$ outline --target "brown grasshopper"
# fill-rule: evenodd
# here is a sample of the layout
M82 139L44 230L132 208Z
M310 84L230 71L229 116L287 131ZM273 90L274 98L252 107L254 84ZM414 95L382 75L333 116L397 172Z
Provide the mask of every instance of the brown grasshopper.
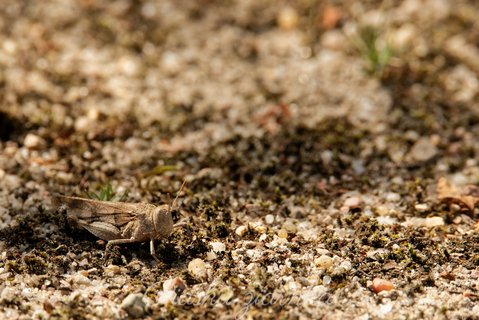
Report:
M154 243L154 239L165 239L171 234L174 228L183 225L182 223L174 224L171 213L171 209L174 205L185 183L184 181L172 204L168 204L157 206L146 203L135 203L113 202L87 199L76 197L63 196L57 195L52 197L52 203L56 208L67 211L67 220L77 224L96 236L107 241L107 249L113 245L129 243L150 241L150 253L156 259Z

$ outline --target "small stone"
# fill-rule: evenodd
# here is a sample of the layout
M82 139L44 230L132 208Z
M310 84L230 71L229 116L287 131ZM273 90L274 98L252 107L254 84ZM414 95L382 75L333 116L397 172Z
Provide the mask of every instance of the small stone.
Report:
M220 242L210 242L209 244L212 249L213 252L224 252L226 249L226 247L224 243Z
M142 317L145 312L146 304L144 300L143 299L143 294L139 293L131 293L124 299L121 305L121 308L125 310L131 317Z
M427 219L426 217L425 225L426 227L430 227L443 226L445 223L443 218L441 217L428 217Z
M321 160L322 160L324 165L327 165L331 163L333 159L334 154L333 153L331 150L325 150L320 153Z
M383 216L388 214L390 210L389 209L388 207L383 205L380 205L375 208L375 210L376 214L380 216Z
M389 291L394 289L394 284L391 282L390 281L378 278L375 278L372 283L371 288L374 291L372 292L378 293L382 291Z
M24 140L24 146L30 149L36 149L45 144L45 141L40 137L34 134L28 133L30 134L27 134Z
M324 254L314 260L315 265L321 268L325 269L329 269L333 264L334 263L333 258L332 258L329 256Z
M366 170L364 166L363 160L359 159L357 159L352 161L351 166L353 168L354 172L356 175L360 175L364 173Z
M166 305L174 302L176 298L177 295L175 291L171 290L166 290L168 291L160 291L158 294L158 301L157 299L158 304L162 305Z
M393 202L398 202L401 198L400 194L392 192L388 192L390 193L387 193L386 198L388 201Z
M280 238L287 239L288 235L288 232L286 230L282 229L281 228L278 232L278 237Z
M298 24L299 20L299 16L297 12L294 8L288 6L281 9L278 14L277 19L277 23L280 28L286 30L290 30L295 28Z
M412 159L418 162L423 162L429 160L434 157L437 153L437 149L435 145L431 143L431 139L429 138L423 137L418 140L413 146L410 151L410 155Z
M339 7L329 6L325 6L322 12L321 21L320 23L322 27L326 29L330 29L335 28L338 24L342 16L342 12L340 8Z
M294 223L293 221L289 220L283 224L283 229L287 231L288 233L295 234L297 231L297 227Z
M186 285L184 281L180 278L178 277L174 277L176 278L166 280L163 284L163 290L166 291L176 291L174 292L183 291L185 288L186 290Z
M419 203L421 204L416 204L415 206L415 210L417 210L419 212L424 212L428 210L429 210L429 206L428 205L424 203Z
M206 259L209 261L214 260L218 257L217 256L214 252L211 251L206 253Z
M91 120L92 121L97 121L100 115L100 113L98 109L93 107L89 109L87 113L87 118Z
M352 265L350 261L343 261L339 266L337 271L340 273L344 273L350 271L352 269Z
M77 118L74 124L75 130L79 132L89 132L92 126L92 121L86 116L82 116Z
M413 24L404 24L398 29L392 32L390 37L391 39L391 44L395 49L400 50L404 49L411 44L416 37L417 31L414 26Z
M261 233L265 233L267 231L267 227L263 225L259 224L255 224L254 226L253 224L253 228L256 232Z
M207 274L206 265L204 261L202 259L196 258L191 261L188 265L188 270L191 275L195 278L201 280L203 280L207 278Z
M222 290L221 290L219 298L221 301L226 302L230 301L234 296L234 292L233 291L230 287L227 287Z
M247 233L248 229L248 227L243 225L238 227L237 227L235 231L236 235L240 236L241 237L242 237Z
M323 284L324 286L328 286L331 283L332 279L330 276L326 275L323 278Z
M359 207L362 201L361 200L359 197L353 196L354 197L350 197L345 200L343 205L349 208L355 208Z
M266 215L265 220L265 222L268 224L272 224L274 221L275 217L273 215L270 214Z
M443 226L445 223L443 218L441 217L432 217L426 218L412 217L414 218L409 218L409 219L402 223L402 225L406 226L423 227L428 227L430 228L438 226Z
M320 248L316 249L317 254L320 255L325 255L329 254L329 250L323 248Z

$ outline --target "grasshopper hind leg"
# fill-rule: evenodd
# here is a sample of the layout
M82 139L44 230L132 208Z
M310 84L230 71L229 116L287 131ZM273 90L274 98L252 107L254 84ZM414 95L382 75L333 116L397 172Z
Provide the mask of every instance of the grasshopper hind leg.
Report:
M108 256L107 254L111 249L112 246L120 244L124 244L136 242L134 238L131 238L127 239L116 239L108 241L106 246L104 258L106 264L107 255ZM124 256L123 255L121 256L122 262L126 264L127 262Z
M124 244L137 242L135 238L131 237L133 238L125 239L117 239L108 241L106 247L107 251L111 246L120 244ZM150 253L153 258L158 262L160 261L158 257L156 256L156 252L154 244L154 239L150 239Z

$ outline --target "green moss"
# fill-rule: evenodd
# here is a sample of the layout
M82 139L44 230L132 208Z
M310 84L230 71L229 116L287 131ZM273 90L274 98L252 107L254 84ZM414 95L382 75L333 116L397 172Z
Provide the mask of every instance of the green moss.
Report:
M18 274L23 273L25 270L25 266L22 264L12 260L8 260L5 264L5 269L10 272L12 272Z
M25 264L26 270L28 273L37 274L46 274L48 269L48 265L43 258L42 258L38 255L26 255L23 259Z

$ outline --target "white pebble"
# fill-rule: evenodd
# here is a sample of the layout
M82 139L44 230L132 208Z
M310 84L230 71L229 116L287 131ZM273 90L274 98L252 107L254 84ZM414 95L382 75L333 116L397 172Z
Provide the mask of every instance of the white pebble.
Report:
M321 256L315 259L314 261L315 265L321 268L325 269L329 269L333 264L333 260L330 256L326 255L321 255Z
M293 221L289 220L283 224L283 229L290 233L295 234L297 231L297 227L294 223Z
M143 299L143 295L140 293L131 293L124 299L121 305L121 309L122 308L132 317L140 317L144 314L146 305L145 301Z
M211 251L206 253L206 259L209 261L214 260L218 257L217 256L214 252Z
M191 261L188 265L188 270L191 275L197 279L203 280L206 279L207 275L206 265L204 261L202 259L196 258Z
M178 277L175 278L166 280L163 284L163 290L165 291L169 291L179 289L184 290L186 287L186 285L182 279Z
M45 143L45 141L40 137L36 135L30 133L28 134L27 134L24 140L24 144L27 148L32 149L38 148L39 147Z
M239 226L235 231L235 232L238 236L242 237L247 233L248 229L248 227L243 225L241 226Z
M388 192L390 193L387 193L386 198L388 201L393 202L398 202L401 198L400 194L392 192Z
M158 294L158 301L157 299L158 304L162 305L166 305L174 302L176 297L177 296L175 291L171 290L167 290L165 291L160 291Z
M359 207L361 203L361 199L358 197L350 197L345 200L343 205L350 208L355 208Z
M419 212L424 212L428 210L429 208L429 206L428 205L424 203L420 203L415 205L415 209Z
M339 265L338 270L340 273L349 272L347 271L351 270L352 266L351 262L347 261L344 261Z
M288 232L286 230L282 229L281 228L278 232L278 237L280 238L287 239L288 237Z
M272 224L274 221L274 216L270 214L268 214L267 216L266 214L265 221L268 224Z
M225 287L221 292L219 298L221 301L226 302L230 301L234 296L234 294L233 290L229 287Z
M220 242L210 242L209 244L211 247L213 252L224 252L226 249L226 247L224 243Z

